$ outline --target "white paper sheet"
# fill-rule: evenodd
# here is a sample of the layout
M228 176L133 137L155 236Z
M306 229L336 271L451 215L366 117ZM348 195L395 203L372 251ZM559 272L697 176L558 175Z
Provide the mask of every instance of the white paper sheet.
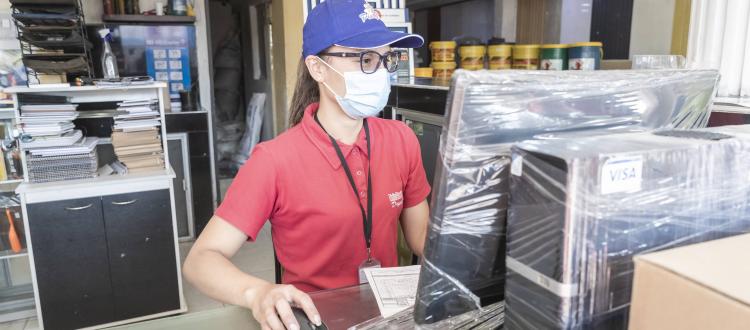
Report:
M76 111L78 104L62 103L60 104L29 104L20 106L21 111L26 111L30 112L39 111L45 112L64 111Z
M96 137L84 137L82 140L70 146L62 147L42 148L29 150L30 154L45 157L60 156L69 155L84 154L91 153L97 145L99 139Z
M369 284L376 298L380 312L383 317L388 317L405 309L414 305L419 277L420 269L420 265L415 266L380 268L370 268L364 270Z

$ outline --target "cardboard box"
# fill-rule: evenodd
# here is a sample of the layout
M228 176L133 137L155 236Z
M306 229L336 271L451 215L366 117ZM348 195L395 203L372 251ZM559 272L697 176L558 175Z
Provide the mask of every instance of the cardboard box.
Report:
M630 320L630 329L727 329L750 329L750 240L750 234L742 235L635 257L635 275Z

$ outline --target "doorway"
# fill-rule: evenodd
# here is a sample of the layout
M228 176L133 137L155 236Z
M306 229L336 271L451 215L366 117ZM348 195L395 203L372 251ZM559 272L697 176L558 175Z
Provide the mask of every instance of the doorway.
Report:
M214 148L216 155L217 180L220 194L216 197L221 201L230 183L246 160L253 145L256 140L263 141L273 137L271 62L271 0L209 0L209 25L212 55L213 91L214 95L213 119ZM203 228L204 224L198 224L197 228Z

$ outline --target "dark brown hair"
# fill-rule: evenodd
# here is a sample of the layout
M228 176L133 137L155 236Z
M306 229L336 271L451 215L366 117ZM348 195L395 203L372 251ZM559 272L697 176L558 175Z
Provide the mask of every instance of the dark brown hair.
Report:
M306 107L312 103L319 102L320 97L319 86L317 82L311 76L305 63L303 57L298 66L297 79L293 95L291 102L289 118L289 127L292 127L300 123L303 117Z

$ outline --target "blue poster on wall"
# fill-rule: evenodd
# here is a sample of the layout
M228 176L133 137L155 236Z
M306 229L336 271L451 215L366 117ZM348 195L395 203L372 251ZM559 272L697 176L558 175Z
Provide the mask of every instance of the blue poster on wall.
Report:
M158 81L168 82L171 98L179 98L178 92L182 90L189 90L191 86L190 61L189 54L188 34L186 30L182 29L160 29L154 26L146 35L146 63L148 75Z

